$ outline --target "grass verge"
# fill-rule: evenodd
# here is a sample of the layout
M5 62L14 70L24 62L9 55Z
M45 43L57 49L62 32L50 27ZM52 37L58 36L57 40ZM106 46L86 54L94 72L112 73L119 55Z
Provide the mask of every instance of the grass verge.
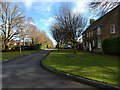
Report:
M118 80L119 74L120 74L118 70L118 57L116 56L112 56L100 54L87 53L83 52L79 52L76 54L72 54L74 53L69 50L65 50L67 51L62 51L60 52L54 51L51 53L50 54L44 61L44 63L50 67L54 68L55 69L69 73L75 75L85 78L95 80L100 82L105 83L116 86L120 86Z
M29 50L27 51L23 51L20 53L19 51L15 51L5 52L0 52L0 56L1 54L0 59L0 60L4 61L5 60L13 59L24 55L30 54L34 52L41 51L39 50Z

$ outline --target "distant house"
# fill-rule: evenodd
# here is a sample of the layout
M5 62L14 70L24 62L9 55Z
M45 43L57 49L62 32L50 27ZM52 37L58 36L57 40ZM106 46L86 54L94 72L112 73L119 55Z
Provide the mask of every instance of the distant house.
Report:
M88 51L95 52L102 52L102 41L108 38L112 38L119 37L120 35L120 5L118 6L103 16L97 20L91 23L91 25L84 31L82 35L83 37L83 49Z

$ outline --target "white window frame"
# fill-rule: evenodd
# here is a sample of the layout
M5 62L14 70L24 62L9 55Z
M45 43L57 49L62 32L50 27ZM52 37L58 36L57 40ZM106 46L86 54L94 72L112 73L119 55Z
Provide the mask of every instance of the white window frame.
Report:
M115 30L115 24L111 24L110 27L110 33L116 33Z
M101 33L101 28L99 26L97 29L97 35L100 35Z
M103 47L101 45L101 41L102 40L98 39L98 48L99 48Z

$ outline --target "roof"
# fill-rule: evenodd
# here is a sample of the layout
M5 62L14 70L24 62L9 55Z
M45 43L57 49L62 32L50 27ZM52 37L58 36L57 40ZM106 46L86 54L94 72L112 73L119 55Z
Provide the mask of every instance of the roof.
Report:
M117 6L113 9L101 17L95 21L90 25L89 26L82 34L84 34L86 31L87 30L91 28L93 29L103 24L100 24L96 26L95 24L105 17L109 14L113 12L115 10L120 10L120 5L119 5Z

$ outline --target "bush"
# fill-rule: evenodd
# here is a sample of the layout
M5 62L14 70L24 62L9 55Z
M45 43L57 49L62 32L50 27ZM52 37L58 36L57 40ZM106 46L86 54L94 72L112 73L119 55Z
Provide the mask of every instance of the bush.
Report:
M32 45L32 50L37 50L41 49L41 44L36 44Z
M115 38L105 39L102 43L102 48L105 53L112 54L120 54L120 37Z
M25 46L21 46L21 49L24 50L37 50L41 49L41 44L33 44L35 45L32 45L28 46L30 45ZM15 51L19 51L20 50L20 46L17 46L12 49Z
M42 50L47 49L47 45L43 44L41 45L41 49L44 49Z

